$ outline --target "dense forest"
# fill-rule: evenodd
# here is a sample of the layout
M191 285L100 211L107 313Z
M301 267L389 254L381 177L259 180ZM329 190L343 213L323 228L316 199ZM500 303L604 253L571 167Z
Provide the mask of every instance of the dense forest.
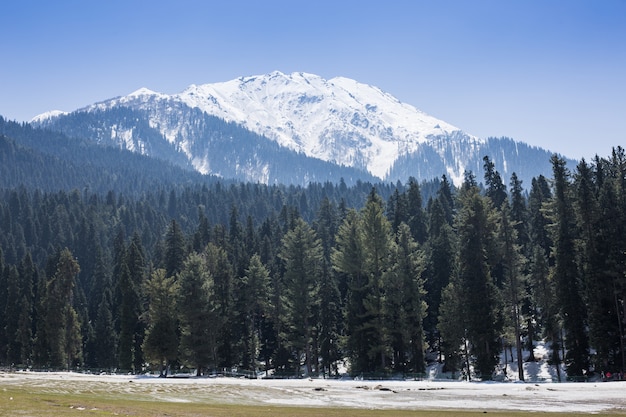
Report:
M275 375L337 375L339 363L347 358L351 375L407 375L424 373L427 362L440 360L450 372L468 372L484 380L491 379L503 349L514 351L520 362L536 360L532 354L522 357L539 338L550 342L552 364L565 363L568 378L624 369L624 301L626 297L626 154L618 146L610 156L568 167L557 155L552 158L553 178L535 177L527 190L514 173L506 185L491 159L485 156L481 179L469 171L458 189L445 178L421 183L411 178L406 184L326 183L300 187L226 182L215 179L137 189L131 185L106 192L85 187L53 191L32 185L0 188L0 364L7 367L138 372L185 367L199 373L272 369ZM17 145L5 138L4 147L16 153ZM46 168L31 164L32 171Z

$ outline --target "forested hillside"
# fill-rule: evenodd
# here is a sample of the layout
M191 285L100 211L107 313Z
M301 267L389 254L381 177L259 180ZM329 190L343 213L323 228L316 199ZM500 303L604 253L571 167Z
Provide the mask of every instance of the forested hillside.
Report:
M463 185L457 189L445 177L433 182L387 185L358 182L354 185L324 183L301 187L222 182L204 177L179 183L153 180L130 167L133 177L106 185L76 169L61 170L68 162L53 154L24 147L11 138L2 139L1 164L12 163L21 176L4 181L0 194L0 364L44 369L75 368L140 372L182 365L202 373L218 370L273 370L277 375L336 374L338 363L347 357L352 375L381 375L423 373L428 360L442 360L449 371L463 371L469 362L476 377L491 379L502 348L520 351L541 338L552 343L552 363L565 363L569 377L624 369L623 325L626 290L626 154L618 147L610 156L568 167L561 158L552 157L553 178L538 177L524 185L514 176L504 180L489 157L484 157L482 173L467 173ZM56 175L68 175L56 188L52 189Z

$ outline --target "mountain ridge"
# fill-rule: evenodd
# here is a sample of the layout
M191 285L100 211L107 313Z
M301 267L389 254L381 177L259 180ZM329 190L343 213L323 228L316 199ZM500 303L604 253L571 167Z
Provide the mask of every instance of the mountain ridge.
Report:
M518 141L513 150L507 141L502 142L508 149L498 149L497 140L477 138L446 122L429 115L377 88L345 77L337 77L327 80L313 74L299 72L290 74L275 71L269 74L243 77L220 83L191 85L180 93L169 95L143 87L129 94L90 105L71 113L50 113L35 119L36 124L68 132L67 121L81 113L102 114L114 108L130 108L140 113L154 133L151 145L128 124L120 131L121 121L110 119L104 129L86 129L80 133L100 142L108 142L139 152L148 152L158 140L165 142L182 154L195 169L202 173L222 174L215 169L219 155L214 154L209 133L199 127L205 114L237 125L298 154L369 174L381 180L406 180L411 176L428 179L445 174L458 184L462 180L465 170L481 162L485 152L495 152L503 155L503 174L510 174L516 167L507 165L507 156L514 159L519 146L535 149ZM236 162L248 166L235 174L247 180L267 182L272 160L261 160L249 150L247 160ZM545 174L551 153L538 148L536 157L547 161L541 171L533 174ZM306 173L293 181L303 181L313 177L327 179L317 174ZM420 161L419 166L407 164L407 160ZM436 170L427 168L428 163L437 166ZM234 140L244 148L249 145Z

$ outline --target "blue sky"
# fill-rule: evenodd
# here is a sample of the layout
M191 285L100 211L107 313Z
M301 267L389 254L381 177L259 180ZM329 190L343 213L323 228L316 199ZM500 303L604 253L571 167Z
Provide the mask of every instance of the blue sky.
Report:
M405 102L477 136L507 136L575 158L609 155L613 146L626 144L626 0L518 0L424 0L388 1L348 0L284 1L100 0L52 1L4 0L0 17L0 116L24 122L47 110L71 110L145 87L169 94L183 91L188 85L225 81L241 76L261 74L272 71L313 73L324 77L345 76L383 89Z

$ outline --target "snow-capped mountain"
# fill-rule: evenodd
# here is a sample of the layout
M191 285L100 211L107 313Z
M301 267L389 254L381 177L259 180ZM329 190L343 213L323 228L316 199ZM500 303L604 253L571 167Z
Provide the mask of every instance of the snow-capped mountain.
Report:
M520 151L538 152L549 170L549 153L520 143L497 139L478 139L443 121L426 114L375 87L342 77L327 80L313 74L273 72L265 75L245 77L214 84L192 85L179 94L168 95L142 88L126 96L112 99L89 106L72 113L52 112L39 116L32 121L37 124L147 154L189 165L200 172L235 176L243 179L266 182L277 181L276 170L302 170L301 175L292 181L327 180L330 175L363 176L366 172L374 177L387 180L406 180L410 175L427 180L446 174L456 183L460 182L465 170L481 171L483 155L489 155L503 175L515 171L524 178L524 168L514 160L519 157ZM295 164L294 155L304 156L325 164L304 169ZM328 169L331 165L351 170L339 173ZM284 159L285 167L277 168L276 159ZM244 129L257 134L253 136L243 133ZM543 172L527 172L532 176Z

